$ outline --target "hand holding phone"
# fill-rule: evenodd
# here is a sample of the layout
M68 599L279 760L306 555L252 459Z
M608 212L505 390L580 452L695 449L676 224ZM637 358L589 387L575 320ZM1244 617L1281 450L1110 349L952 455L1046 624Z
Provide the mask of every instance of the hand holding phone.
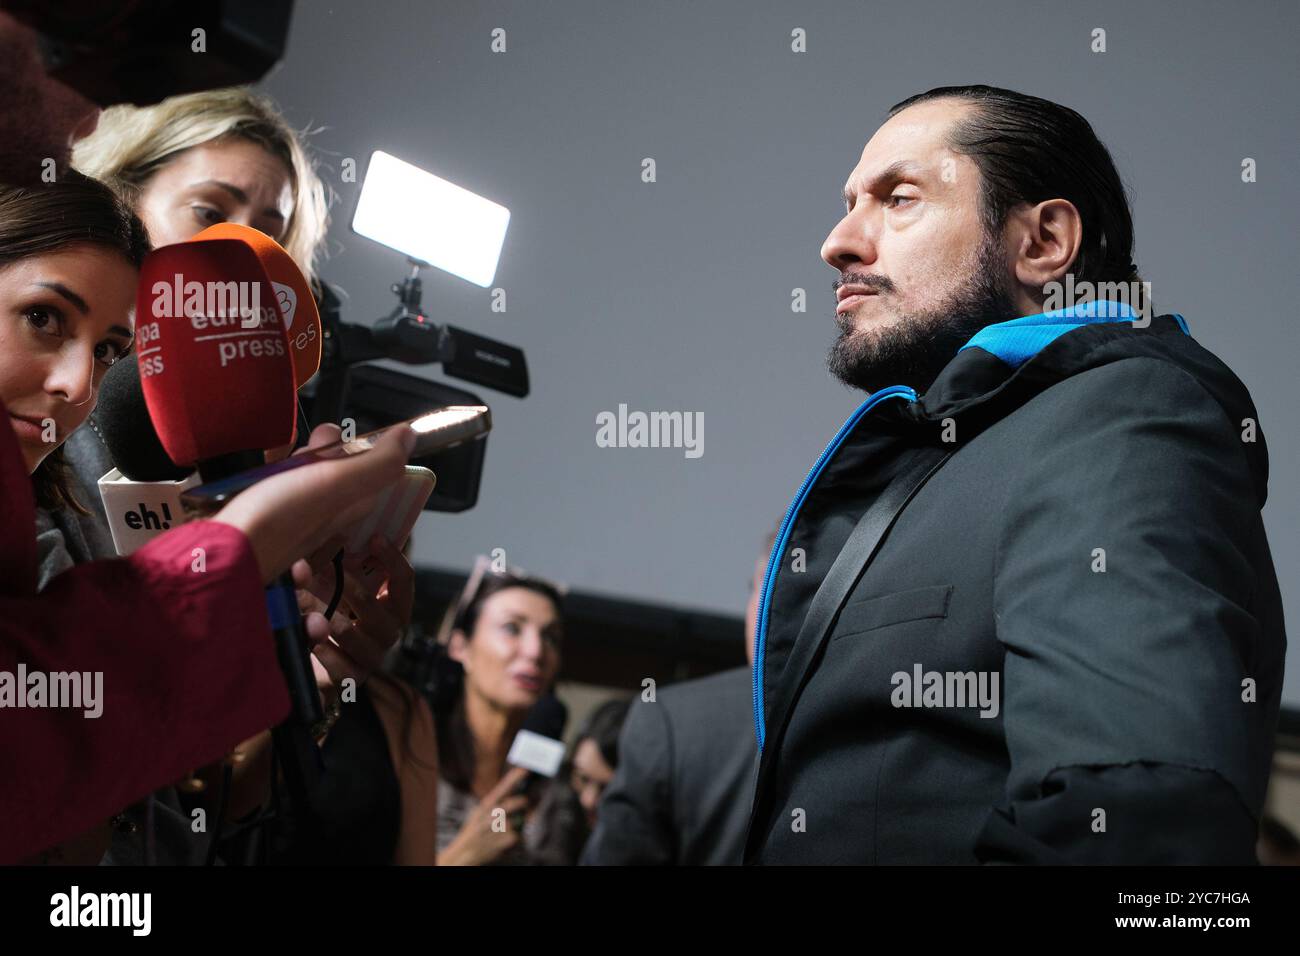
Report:
M378 495L402 477L404 460L409 459L415 436L404 427L378 440L373 453L347 460L318 460L306 462L314 467L271 476L220 508L211 519L238 528L248 537L264 584L285 571L302 555L311 553L371 512Z
M289 456L283 460L192 488L183 494L180 500L187 513L196 516L210 515L248 488L271 477L321 461L359 455L371 450L390 430L410 428L417 436L407 459L422 457L485 435L491 430L491 410L485 405L448 406L398 424L379 429L348 441L342 441Z

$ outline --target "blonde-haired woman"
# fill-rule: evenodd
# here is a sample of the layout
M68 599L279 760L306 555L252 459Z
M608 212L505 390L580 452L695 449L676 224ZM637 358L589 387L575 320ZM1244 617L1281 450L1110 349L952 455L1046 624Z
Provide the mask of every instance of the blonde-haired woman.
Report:
M135 208L156 246L185 240L215 222L232 221L256 228L280 242L311 281L315 279L318 256L328 224L326 191L301 138L269 99L244 86L176 96L150 107L114 106L102 112L96 131L76 144L71 157L75 168L114 187Z

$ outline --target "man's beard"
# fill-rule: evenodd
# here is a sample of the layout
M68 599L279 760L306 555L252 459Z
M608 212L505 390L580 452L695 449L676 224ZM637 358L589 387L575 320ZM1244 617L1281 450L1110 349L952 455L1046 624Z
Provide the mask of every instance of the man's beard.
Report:
M840 332L828 355L829 371L849 387L872 393L890 385L906 385L923 394L961 347L982 327L1016 317L1016 306L1004 280L997 245L986 234L976 254L974 266L955 292L934 308L902 315L885 328L857 330L852 314L835 315Z

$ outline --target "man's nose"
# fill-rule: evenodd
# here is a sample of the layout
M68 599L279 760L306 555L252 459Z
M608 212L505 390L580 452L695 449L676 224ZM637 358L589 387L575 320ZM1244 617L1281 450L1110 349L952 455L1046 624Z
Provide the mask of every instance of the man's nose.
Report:
M865 213L856 210L846 215L830 232L821 249L821 257L831 267L842 272L854 265L874 263L877 255L875 234Z

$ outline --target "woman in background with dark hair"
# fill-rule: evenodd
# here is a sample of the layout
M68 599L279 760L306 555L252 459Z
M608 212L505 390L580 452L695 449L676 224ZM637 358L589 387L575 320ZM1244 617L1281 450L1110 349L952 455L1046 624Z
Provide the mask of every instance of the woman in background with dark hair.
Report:
M537 808L535 834L529 842L537 862L547 865L575 866L596 823L600 799L617 770L619 737L629 709L629 699L608 700L592 711L579 730L571 752L560 774L548 783Z
M569 765L569 786L578 798L589 828L594 828L600 800L606 787L611 782L618 765L618 741L629 707L629 700L619 699L605 702L590 715L577 736Z
M506 756L531 707L550 689L559 670L562 629L560 592L554 585L537 578L511 573L492 573L480 562L454 615L446 645L448 680L435 692L434 711L439 754L438 811L438 865L526 865L536 862L524 838L524 824L529 808L529 797L517 792L527 781L527 771L519 767L507 771Z

